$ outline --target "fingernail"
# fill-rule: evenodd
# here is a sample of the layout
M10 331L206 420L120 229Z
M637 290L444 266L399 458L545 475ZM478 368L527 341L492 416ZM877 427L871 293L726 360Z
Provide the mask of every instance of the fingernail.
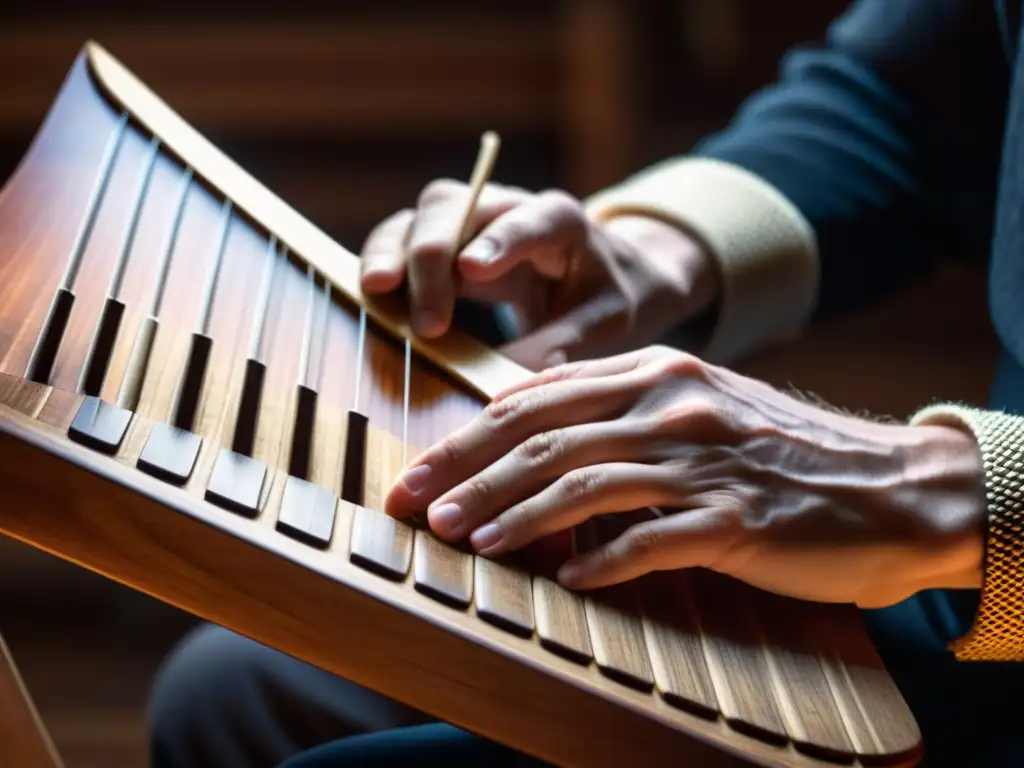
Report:
M497 254L497 246L493 241L486 238L474 240L463 252L463 256L480 263L487 263L493 260Z
M425 489L431 471L429 465L421 465L410 469L403 474L401 481L411 493L417 494Z
M446 503L428 511L428 517L432 527L439 533L447 535L456 535L464 517L461 509L458 504L452 503Z
M480 552L492 548L501 541L502 533L500 526L496 523L488 523L488 524L476 530L470 537L470 542L474 549Z

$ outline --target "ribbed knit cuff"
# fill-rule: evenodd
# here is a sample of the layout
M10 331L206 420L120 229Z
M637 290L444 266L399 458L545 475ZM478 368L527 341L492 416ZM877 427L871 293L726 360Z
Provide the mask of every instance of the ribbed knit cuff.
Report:
M802 331L816 306L819 272L816 238L810 225L794 205L766 181L741 168L718 160L697 157L669 161L655 166L585 201L589 214L598 221L621 215L649 215L676 225L700 241L718 266L722 285L717 322L703 355L716 364L730 363L767 345L795 337Z
M923 409L912 418L911 423L917 425L942 425L961 429L975 436L983 456L988 513L988 525L983 584L979 609L970 630L951 645L956 657L964 661L1024 661L1024 522L1024 418L995 411L985 411L954 405L938 405Z

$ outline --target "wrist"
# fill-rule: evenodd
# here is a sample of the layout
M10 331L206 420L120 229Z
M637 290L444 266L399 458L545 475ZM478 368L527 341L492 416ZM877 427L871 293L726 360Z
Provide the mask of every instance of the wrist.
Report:
M982 454L974 436L961 429L938 425L930 426L894 427L904 432L904 474L911 493L897 492L892 502L900 506L910 500L919 524L920 538L913 550L912 577L921 589L935 588L954 589L981 589L984 579L985 555L988 508L985 486L985 470Z
M717 266L702 244L682 229L661 219L641 214L624 214L604 220L600 225L609 236L629 244L638 258L642 260L647 271L666 283L685 301L687 317L694 317L711 309L718 300L721 289L721 281Z

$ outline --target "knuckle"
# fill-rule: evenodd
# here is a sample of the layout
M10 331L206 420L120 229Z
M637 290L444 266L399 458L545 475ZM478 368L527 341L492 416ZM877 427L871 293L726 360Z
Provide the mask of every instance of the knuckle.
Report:
M464 453L460 441L454 436L451 435L444 438L439 444L437 450L440 455L440 459L444 466L457 466L462 461Z
M696 356L680 352L668 355L654 363L652 367L659 378L694 379L703 379L705 371L705 364Z
M573 196L564 190L558 189L550 189L542 191L538 195L538 200L541 201L553 211L572 216L582 215L582 207L579 201Z
M542 465L554 462L564 453L565 438L560 432L544 432L533 436L518 446L516 450L516 458L531 465Z
M649 527L642 527L638 526L630 529L622 535L622 547L627 557L638 560L645 560L655 557L660 551L662 544L662 536L656 531Z
M555 225L560 228L568 228L581 230L585 228L586 218L582 205L575 197L562 190L553 189L541 192L538 196L538 200L541 204L546 214Z
M536 220L524 218L517 212L515 216L511 216L501 219L499 224L496 224L491 234L492 238L500 241L505 247L509 247L532 240L537 234Z
M417 244L411 253L411 260L416 267L423 271L423 276L429 279L436 276L447 275L447 268L448 254L444 244L428 241Z
M600 472L591 468L572 471L563 476L560 481L560 492L567 500L581 500L595 493L603 484L603 478Z
M718 427L721 421L720 412L710 398L698 397L681 404L666 408L655 416L655 431L662 434L677 434L681 432L704 432Z
M537 388L521 392L497 402L493 402L487 407L486 412L489 420L496 425L501 425L527 418L544 409L547 399L542 388Z
M439 178L428 183L421 191L418 198L418 208L429 207L446 202L456 195L465 188L464 184L449 178Z
M490 489L490 483L480 477L474 477L466 482L465 489L466 498L470 500L470 505L479 503L487 499Z
M503 532L509 537L515 540L521 537L523 533L534 529L542 516L538 506L528 503L522 503L507 512L502 518Z

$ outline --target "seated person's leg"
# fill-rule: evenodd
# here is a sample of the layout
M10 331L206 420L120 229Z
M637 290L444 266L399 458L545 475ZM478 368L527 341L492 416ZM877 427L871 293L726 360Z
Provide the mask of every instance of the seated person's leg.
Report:
M362 768L398 768L407 766L457 768L461 766L486 766L490 768L539 768L545 764L497 744L448 725L436 723L395 729L388 731L353 737L317 748L283 763L279 768L346 768L353 765Z
M206 625L192 632L170 655L157 676L150 703L151 765L155 768L204 768L208 766L240 768L271 768L287 758L327 742L358 734L428 721L424 715L359 686L218 627Z

